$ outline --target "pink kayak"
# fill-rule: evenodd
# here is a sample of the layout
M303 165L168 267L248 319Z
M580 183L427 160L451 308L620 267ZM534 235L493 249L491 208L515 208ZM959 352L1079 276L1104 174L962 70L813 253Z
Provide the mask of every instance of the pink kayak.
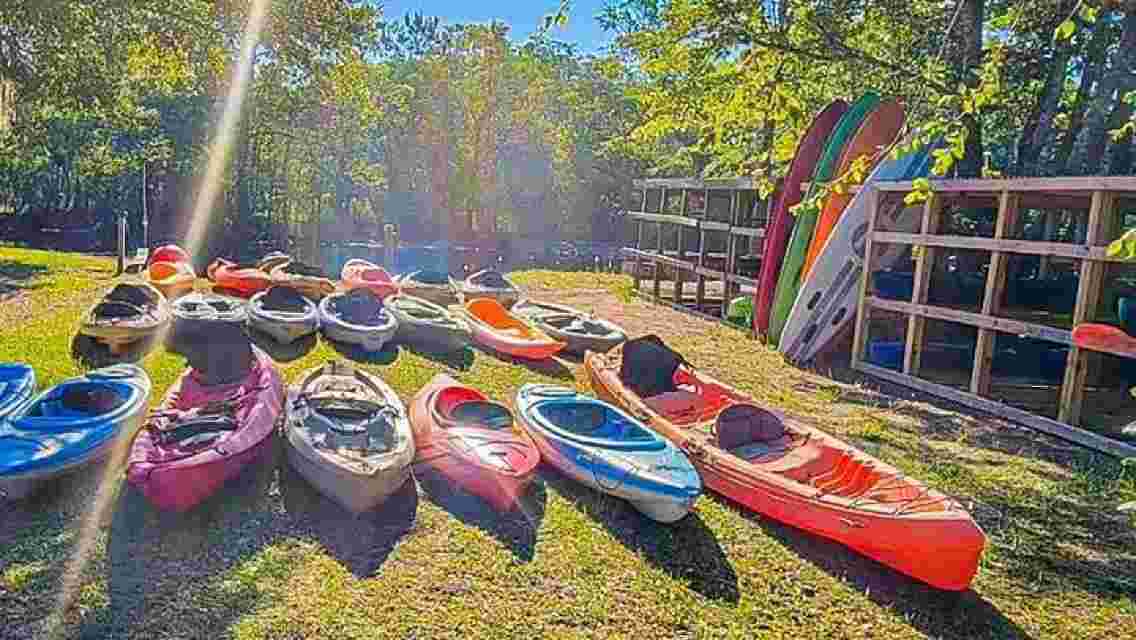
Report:
M160 509L180 512L188 510L211 496L229 480L270 451L271 439L283 409L284 391L282 381L271 360L261 351L254 349L254 364L246 377L235 383L204 386L196 369L188 369L170 389L161 407L153 413L132 444L126 478Z

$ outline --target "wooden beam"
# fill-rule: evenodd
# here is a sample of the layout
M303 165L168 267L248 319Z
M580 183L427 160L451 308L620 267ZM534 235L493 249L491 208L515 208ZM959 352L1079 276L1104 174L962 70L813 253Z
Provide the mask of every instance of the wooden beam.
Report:
M1072 338L1069 330L1007 318L991 316L950 308L927 305L916 305L911 303L868 296L865 302L872 308L910 315L917 315L922 317L959 323L979 328L983 328L1019 336L1032 338L1065 345L1072 345Z
M874 256L873 238L882 199L882 195L880 191L873 189L868 193L867 214L867 229L865 237L864 264L860 280L857 301L857 312L853 330L853 344L851 354L851 363L854 368L862 360L868 337L871 309L867 302L870 281Z
M695 228L699 226L700 220L692 217L672 214L660 214L641 212L629 212L626 214L630 219L657 223L678 225Z
M757 189L757 183L753 178L747 177L694 179L688 178L658 178L633 180L633 185L638 188L648 188L722 190L750 190Z
M854 369L884 380L912 388L997 416L1025 425L1039 431L1093 450L1121 458L1136 457L1136 447L1117 440L1047 418L960 390L913 377L863 362L854 363Z
M970 392L978 395L988 395L989 392L994 353L995 329L981 327L978 332L970 385ZM990 317L998 315L1006 286L1008 253L994 250L991 254L982 306L982 315ZM1014 231L1018 217L1018 207L1020 195L1006 191L1001 194L994 232L994 239L1004 239Z
M933 235L890 232L876 232L874 240L884 243L907 245L918 245L975 250L998 251L1028 255L1045 255L1073 259L1094 258L1094 252L1088 247L1076 244L1053 242L1045 242L1016 239L1005 239L950 235ZM1098 254L1104 258L1103 247Z
M729 224L717 221L709 220L701 220L699 225L702 230L716 232L728 232L732 229Z
M1092 192L1101 191L1136 193L1136 177L1122 176L1095 176L1091 177L1027 178L997 179L967 179L931 180L931 190L936 193L953 192L999 194L1005 191L1020 193L1038 192L1045 193L1062 193L1067 192L1084 194L1087 198ZM914 183L910 181L884 181L874 183L874 187L885 192L907 193L915 190Z
M925 327L925 317L911 314L908 318L905 346L903 371L907 374L914 376L918 374L923 346ZM912 298L912 304L921 305L926 303L935 259L934 252L931 246L922 246L916 257ZM943 202L937 194L931 194L924 206L921 224L921 235L928 238L939 230ZM866 272L864 277L870 277L870 272Z
M1065 375L1061 390L1058 419L1069 424L1076 424L1080 422L1089 353L1073 345L1068 352ZM1074 326L1087 322L1095 315L1101 292L1105 268L1104 263L1085 259L1081 264L1077 295L1072 320ZM1085 245L1090 246L1099 246L1108 241L1108 229L1112 228L1112 218L1117 215L1115 208L1115 194L1104 191L1096 191L1093 196L1085 231Z
M727 275L736 273L736 244L734 236L727 235L727 255L725 269L725 275L722 280L723 288L723 298L721 310L721 318L726 318L730 301L733 297L732 285ZM730 200L729 223L727 231L734 225L737 219L740 202L740 193L736 191L730 191Z

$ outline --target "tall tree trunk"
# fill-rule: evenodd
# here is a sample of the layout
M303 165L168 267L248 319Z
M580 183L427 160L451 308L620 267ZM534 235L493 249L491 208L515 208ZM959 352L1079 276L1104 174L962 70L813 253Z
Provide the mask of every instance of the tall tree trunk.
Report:
M1072 41L1063 41L1056 46L1037 101L1022 131L1017 147L1017 167L1015 173L1020 176L1031 176L1038 175L1041 152L1050 134L1052 122L1059 106L1059 101L1063 91L1069 63L1073 50ZM1066 16L1071 9L1067 0L1058 6L1058 15Z
M982 63L984 10L985 0L959 0L962 4L957 25L958 39L960 46L959 58L957 68L962 81L970 87L978 84L978 71ZM980 175L983 162L983 147L981 122L972 116L968 115L962 120L967 129L966 151L965 156L956 166L959 177L976 177Z
M14 123L17 96L16 83L0 75L0 135L2 135L10 130Z
M1136 75L1136 8L1129 8L1124 17L1120 40L1114 52L1107 71L1095 95L1090 113L1087 133L1088 139L1084 166L1086 174L1099 174L1104 172L1104 160L1109 141L1109 130L1113 128L1115 119L1122 114L1124 93L1133 86Z
M1064 175L1068 173L1071 160L1076 142L1084 128L1086 110L1093 88L1101 76L1107 48L1109 29L1106 21L1098 20L1093 27L1093 34L1084 53L1079 88L1069 111L1068 127L1061 136L1054 154L1055 168L1055 175Z

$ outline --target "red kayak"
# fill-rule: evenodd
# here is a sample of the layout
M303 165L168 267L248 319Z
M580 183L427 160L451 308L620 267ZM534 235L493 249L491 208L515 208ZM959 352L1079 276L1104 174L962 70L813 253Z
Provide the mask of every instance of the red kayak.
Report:
M341 272L341 280L344 287L348 290L363 288L370 289L378 298L383 299L398 292L398 287L390 273L381 267L363 259L353 258L345 263Z
M415 468L425 467L435 471L461 489L482 498L499 511L512 511L534 476L540 457L535 445L527 435L514 428L514 417L507 407L491 401L477 390L463 386L448 376L439 373L413 399L409 412L416 448Z
M283 409L284 389L281 379L272 362L263 352L254 349L254 364L246 377L235 383L210 386L202 385L198 370L188 369L168 392L161 407L153 413L133 442L127 467L127 479L161 510L183 512L209 498L227 482L270 451L271 439Z
M1075 345L1082 348L1111 353L1123 357L1136 358L1136 338L1130 335L1120 328L1110 325L1094 323L1084 323L1076 326L1072 332L1072 339Z
M272 286L273 282L271 276L253 265L241 265L222 258L217 258L207 267L206 276L226 292L243 297L249 297Z
M173 244L167 244L154 249L148 254L147 265L160 262L177 263L187 263L191 262L191 257L185 250L178 246Z

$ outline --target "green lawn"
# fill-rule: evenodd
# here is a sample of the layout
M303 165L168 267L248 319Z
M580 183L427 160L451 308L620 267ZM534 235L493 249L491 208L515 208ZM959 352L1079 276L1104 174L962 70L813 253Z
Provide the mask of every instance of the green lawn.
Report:
M132 492L119 489L121 473L92 470L56 483L29 501L0 507L0 638L34 638L54 629L62 637L199 638L701 638L705 637L836 638L1122 638L1136 627L1136 524L1114 510L1117 503L1136 499L1136 470L1004 423L877 393L872 381L836 381L787 366L779 355L731 329L633 299L627 277L526 271L514 278L542 298L595 309L615 317L633 333L658 332L696 364L792 415L839 435L967 502L990 539L973 591L958 595L936 592L830 543L749 514L709 494L699 502L696 513L673 527L650 523L618 500L604 498L547 470L521 514L502 519L431 478L420 478L381 509L354 520L324 500L282 464L261 466L195 511L183 516L157 514ZM112 277L108 260L0 248L0 319L0 360L27 360L36 366L42 385L78 372L69 344L79 316ZM524 381L557 381L586 387L578 360L543 366L515 364L475 350L460 358L440 359L397 348L364 366L381 374L407 399L436 372L446 371L507 401ZM156 401L184 366L177 356L153 352L142 362L155 380ZM287 379L338 354L321 341L310 353L281 366ZM68 565L83 530L90 531L88 563ZM89 514L103 476L112 497L104 513ZM63 581L72 599L54 626L43 619L58 606ZM64 581L67 566L83 568Z

